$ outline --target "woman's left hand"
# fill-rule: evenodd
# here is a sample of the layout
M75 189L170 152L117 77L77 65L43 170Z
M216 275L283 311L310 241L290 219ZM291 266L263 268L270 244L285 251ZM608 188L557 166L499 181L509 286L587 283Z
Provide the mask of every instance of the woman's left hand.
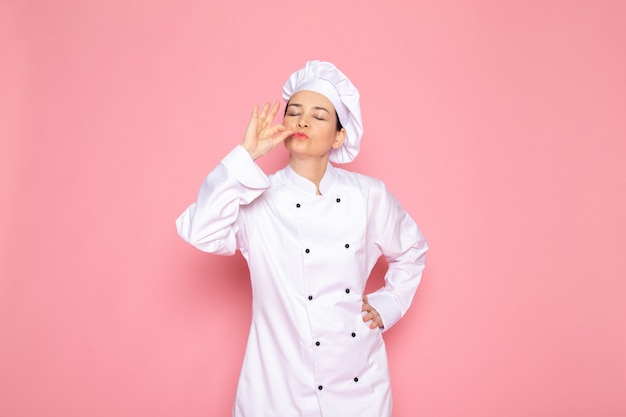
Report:
M363 299L362 312L366 312L368 314L363 315L363 321L366 322L371 321L370 326L369 324L370 329L380 328L384 328L383 322L381 317L379 314L368 302L367 296L363 294Z

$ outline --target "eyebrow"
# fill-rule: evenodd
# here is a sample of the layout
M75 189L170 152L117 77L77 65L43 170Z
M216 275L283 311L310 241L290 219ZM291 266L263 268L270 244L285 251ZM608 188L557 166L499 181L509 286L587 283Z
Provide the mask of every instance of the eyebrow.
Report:
M325 111L329 114L330 114L329 110L326 109L326 108L319 106L313 106L313 109L317 110L321 110ZM296 103L289 103L287 107L294 106L300 108L304 107L300 104Z

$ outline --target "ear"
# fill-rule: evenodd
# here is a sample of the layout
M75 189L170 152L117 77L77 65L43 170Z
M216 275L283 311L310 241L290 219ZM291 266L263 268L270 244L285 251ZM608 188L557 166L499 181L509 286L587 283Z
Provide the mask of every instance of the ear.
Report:
M333 149L337 149L341 147L343 144L345 140L346 136L346 132L344 128L342 128L342 129L336 132L336 136L333 145L332 144Z

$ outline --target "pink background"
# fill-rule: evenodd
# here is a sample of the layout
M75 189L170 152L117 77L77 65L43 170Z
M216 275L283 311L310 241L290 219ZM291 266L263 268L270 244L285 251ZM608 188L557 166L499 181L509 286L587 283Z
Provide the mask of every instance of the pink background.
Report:
M397 417L429 416L626 416L626 192L626 3L621 1L348 1L282 2L165 0L0 1L0 245L0 416L229 416L249 323L251 294L242 257L224 258L201 253L178 239L173 221L192 200L205 174L241 139L252 104L279 98L282 81L308 59L331 60L350 76L361 91L366 133L361 155L348 168L383 179L419 223L431 246L426 273L412 310L387 336ZM285 163L287 154L281 149L260 162L269 173ZM379 285L383 265L378 266L372 279Z

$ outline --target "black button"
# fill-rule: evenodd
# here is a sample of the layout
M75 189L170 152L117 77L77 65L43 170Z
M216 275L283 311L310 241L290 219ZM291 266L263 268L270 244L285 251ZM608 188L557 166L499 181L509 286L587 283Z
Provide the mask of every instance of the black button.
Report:
M350 289L348 288L346 289L345 290L346 294L349 294L350 293Z
M321 386L320 384L318 387L318 391L319 389L321 391L323 388L322 384Z
M339 198L337 198L336 201L338 203L342 200Z
M301 206L300 202L299 204L298 202L296 205L297 208L300 208Z
M355 377L354 380L354 382L358 382L358 377Z
M345 245L345 248L349 248L350 246L347 242Z
M307 249L305 249L305 251L307 254L311 252L310 251L307 247Z
M356 333L352 332L351 335L352 337L356 337Z
M320 346L320 342L318 341L316 341L315 345L318 346Z
M310 294L308 297L308 300L312 300L313 298L312 294L311 296Z

